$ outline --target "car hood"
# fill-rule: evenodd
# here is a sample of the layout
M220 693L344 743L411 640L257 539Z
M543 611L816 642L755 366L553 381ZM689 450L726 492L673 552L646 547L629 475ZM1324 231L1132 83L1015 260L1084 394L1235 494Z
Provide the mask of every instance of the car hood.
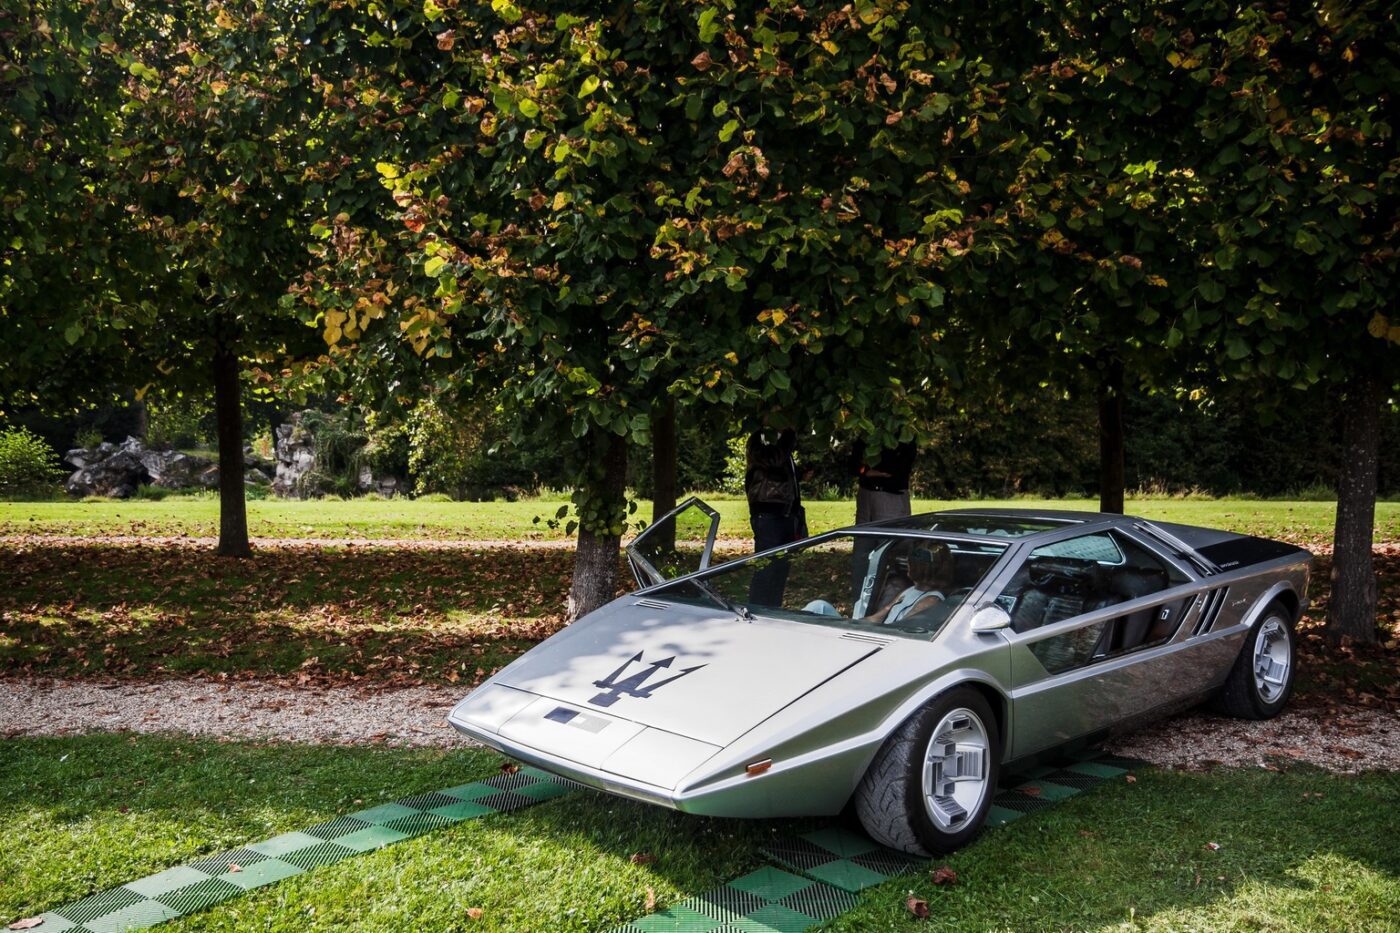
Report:
M824 682L880 650L880 646L852 638L835 629L763 619L747 622L725 612L631 597L610 604L529 652L492 679L496 683L722 747Z

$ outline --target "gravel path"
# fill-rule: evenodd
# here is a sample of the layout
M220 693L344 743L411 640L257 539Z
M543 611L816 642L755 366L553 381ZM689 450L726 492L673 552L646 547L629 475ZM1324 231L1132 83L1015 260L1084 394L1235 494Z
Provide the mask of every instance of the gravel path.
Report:
M451 746L465 742L445 721L452 707L467 692L464 688L416 687L371 692L352 688L301 689L254 682L170 681L152 684L100 683L42 678L0 678L0 735L72 735L86 732L128 730L140 733L174 732L195 735L338 744L380 743L403 746Z
M1245 721L1219 717L1202 710L1193 710L1108 741L1105 746L1116 754L1143 759L1163 767L1192 770L1218 765L1272 767L1280 760L1305 762L1334 772L1347 773L1371 770L1400 771L1400 715L1386 710L1351 708L1332 713L1318 710L1289 710L1270 721Z
M451 747L466 741L446 724L447 713L464 694L463 688L421 687L376 691L348 688L306 689L254 682L169 681L156 684L99 683L41 678L0 678L0 735L71 735L94 731L174 732L187 734L316 743ZM1220 764L1232 766L1271 766L1271 759L1303 761L1331 771L1400 770L1400 716L1389 711L1354 709L1332 714L1316 711L1291 711L1268 722L1245 722L1192 711L1107 743L1111 751L1166 767L1193 769Z

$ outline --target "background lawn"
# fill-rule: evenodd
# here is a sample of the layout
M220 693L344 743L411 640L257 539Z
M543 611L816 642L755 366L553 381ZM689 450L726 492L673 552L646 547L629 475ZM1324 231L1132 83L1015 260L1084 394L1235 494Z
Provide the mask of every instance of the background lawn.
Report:
M554 498L480 503L401 500L295 501L269 499L248 502L250 534L257 538L316 538L504 540L563 539L563 529L550 529L547 523L566 502ZM216 537L219 504L213 497L172 497L161 500L18 502L0 502L0 534L128 535ZM1214 527L1314 543L1330 541L1335 515L1334 502L1231 499L1149 498L1129 499L1128 512L1147 518ZM915 511L965 507L1059 508L1097 511L1097 500L1055 500L1019 499L964 501L915 500ZM828 530L854 522L853 501L825 501L806 504L812 532ZM730 537L748 537L747 505L740 497L705 496L722 514L721 534ZM1376 541L1400 540L1400 502L1378 503ZM649 518L651 503L642 501L637 514Z
M856 910L831 925L840 931L912 927L903 904L909 889L928 899L939 929L1065 929L1132 923L1152 929L1384 929L1400 914L1400 775L1339 777L1297 768L1290 771L1140 772L1133 783L1120 780L994 831L944 861L958 872L957 885L935 887L924 874L899 878L863 894ZM444 752L259 745L112 735L66 739L14 739L0 744L7 779L0 786L0 817L8 828L0 856L0 919L9 922L179 863L415 792L436 789L495 774L500 758L480 749ZM774 834L808 829L814 821L731 821L698 819L585 791L520 811L473 820L299 876L170 924L170 930L576 929L602 930L647 913L648 890L662 907L764 864L757 847ZM633 864L632 854L654 855L654 864Z
M247 561L219 560L206 545L168 540L104 544L103 534L170 535L212 533L216 502L203 499L126 502L0 503L0 534L30 532L76 535L84 540L59 542L27 535L0 546L0 672L150 676L213 674L296 677L325 682L371 678L377 683L476 683L564 624L563 609L573 555L566 547L509 546L507 541L471 546L473 540L541 536L529 518L556 511L560 502L446 503L412 501L269 501L249 503L268 536L327 538L363 533L364 545L352 547L283 546L266 540ZM1326 551L1332 503L1236 500L1145 499L1132 504L1135 511L1173 521L1198 522L1299 541L1321 551L1313 578L1300 680L1302 694L1352 690L1348 700L1400 693L1400 554L1389 548L1378 554L1382 625L1393 634L1374 647L1326 653L1316 630L1325 617L1329 567ZM848 523L853 506L842 501L811 505L814 530ZM730 530L747 528L742 500L719 501ZM1385 532L1400 540L1400 504L1385 504ZM1093 503L1013 501L1016 506L1043 504L1092 508ZM737 555L748 542L731 538L720 551ZM397 545L405 536L429 539L414 547ZM921 510L959 504L920 502ZM623 572L620 586L631 589L631 573Z

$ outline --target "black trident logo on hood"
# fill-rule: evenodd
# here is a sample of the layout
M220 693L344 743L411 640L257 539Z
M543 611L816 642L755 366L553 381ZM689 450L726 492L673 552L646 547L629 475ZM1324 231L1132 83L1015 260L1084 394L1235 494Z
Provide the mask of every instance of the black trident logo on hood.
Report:
M605 678L594 682L594 686L604 690L588 702L601 707L609 707L624 695L646 700L658 689L706 666L700 665L684 669L667 678L647 684L648 679L663 669L669 669L675 660L675 656L652 662L644 662L642 652L638 652ZM633 664L649 664L645 667L622 680L617 679Z

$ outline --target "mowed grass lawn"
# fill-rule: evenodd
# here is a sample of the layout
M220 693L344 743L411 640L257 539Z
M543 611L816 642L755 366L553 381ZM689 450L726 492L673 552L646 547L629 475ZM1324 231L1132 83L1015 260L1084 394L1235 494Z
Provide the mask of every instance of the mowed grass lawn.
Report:
M1083 929L1125 926L1166 930L1391 930L1400 914L1400 776L1379 774L1343 777L1296 769L1176 773L1145 770L988 833L940 863L957 871L957 883L937 887L923 871L862 893L856 909L828 925L832 929ZM178 864L406 795L495 775L500 758L470 748L453 752L262 745L111 735L60 739L13 739L0 744L6 778L0 784L0 816L7 830L0 851L0 921L9 922ZM525 810L479 818L275 884L168 925L177 930L602 930L647 914L649 900L661 908L765 864L758 847L779 833L810 829L817 821L730 821L703 819L581 791ZM914 922L903 905L909 891L929 901L931 920Z
M291 501L270 499L248 502L250 533L256 538L321 538L502 540L517 541L563 539L563 529L547 525L566 502L552 499L473 503L402 500ZM86 536L114 535L216 537L219 505L213 497L176 497L163 500L0 502L0 535L52 534ZM1128 512L1145 518L1206 526L1314 543L1330 540L1336 505L1330 502L1237 499L1141 498L1128 500ZM1018 499L963 501L915 500L915 511L967 507L1057 508L1097 511L1097 501L1085 499L1052 500ZM850 501L807 502L809 525L814 533L853 523L855 505ZM748 537L747 505L741 498L706 496L722 515L721 535L733 537ZM1377 508L1376 541L1400 540L1400 502L1381 502ZM650 502L641 502L638 515L650 518Z

